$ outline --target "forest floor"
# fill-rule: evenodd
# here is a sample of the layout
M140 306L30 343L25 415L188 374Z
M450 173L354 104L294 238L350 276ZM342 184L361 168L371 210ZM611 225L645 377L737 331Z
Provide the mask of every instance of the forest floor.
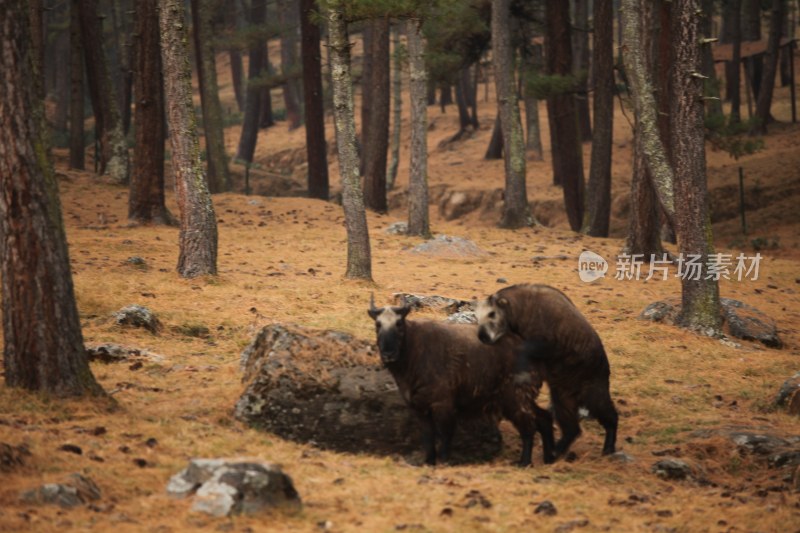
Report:
M764 150L736 161L709 149L709 179L717 215L714 230L718 252L752 254L761 249L760 279L720 282L721 294L753 305L776 320L785 347L779 351L744 341L735 346L669 326L636 319L648 303L680 294L679 280L615 280L612 274L591 284L579 281L576 257L585 249L613 259L624 245L631 144L630 126L617 106L614 148L614 214L610 239L591 238L568 231L558 188L550 185L549 149L544 119L545 161L528 164L528 192L546 226L512 231L497 229L492 212L478 210L449 222L432 206L432 231L471 239L488 254L477 257L409 253L421 239L386 234L383 229L407 216L400 207L385 215L367 214L372 240L374 284L344 280L345 234L340 206L317 200L224 194L213 196L219 223L219 276L192 280L177 277L177 228L131 226L126 222L127 189L105 183L88 172L68 171L62 150L56 156L78 306L87 345L109 342L142 348L162 356L143 365L92 363L93 374L117 402L55 401L0 385L0 442L29 447L25 465L0 474L0 530L231 531L521 531L795 531L800 523L800 494L787 488L786 470L770 469L722 437L691 435L696 430L743 428L783 436L800 435L799 421L772 406L782 382L800 369L800 173L800 126L788 124L788 90L778 88L774 115L783 122L771 128ZM573 446L575 461L541 465L538 445L530 470L513 467L518 441L513 429L503 424L505 453L489 463L431 468L410 465L402 458L332 453L249 428L232 418L232 408L242 390L238 356L260 327L274 322L346 331L369 340L375 332L366 312L371 291L380 306L396 291L474 299L516 282L546 283L564 290L599 332L608 351L612 372L611 390L621 414L618 447L634 460L623 464L600 456L602 430L594 421L583 422L584 433ZM167 481L194 457L252 456L283 465L305 503L300 513L218 519L189 512L190 502L171 499L165 492ZM469 139L438 149L439 143L457 130L456 108L430 108L430 186L470 192L489 192L503 187L503 161L483 161L495 106L481 101L481 128ZM60 480L73 472L82 472L98 483L103 497L95 506L70 510L20 503L20 491ZM147 305L165 324L159 335L115 325L111 314L129 304ZM265 162L273 153L304 147L303 129L287 133L284 121L260 134L258 157ZM665 481L650 471L662 452L680 456L702 471L702 480ZM737 165L745 167L750 233L742 236L738 215ZM407 173L408 123L406 114L398 188L403 189ZM559 510L555 517L533 512L546 499ZM227 130L228 153L234 153L239 126ZM64 443L81 447L82 455L59 450ZM332 157L331 180L338 184L337 165ZM131 256L144 258L144 267L126 262ZM223 98L230 104L230 87L222 83ZM177 213L171 192L167 204Z

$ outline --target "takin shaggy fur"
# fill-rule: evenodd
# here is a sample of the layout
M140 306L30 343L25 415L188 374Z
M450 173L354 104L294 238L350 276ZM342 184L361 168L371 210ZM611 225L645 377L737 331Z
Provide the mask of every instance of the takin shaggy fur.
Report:
M598 334L567 296L557 289L545 285L521 284L504 288L478 304L477 309L479 339L488 344L498 343L509 334L523 338L518 365L520 370L530 367L537 368L549 386L555 418L562 432L555 449L557 455L564 454L581 432L578 409L584 406L605 429L603 455L615 452L618 416L609 392L610 367L604 347Z
M492 346L483 345L477 338L477 329L474 325L405 320L410 306L378 308L371 302L369 314L375 322L381 360L393 376L403 397L420 421L426 463L433 465L437 462L436 436L440 441L438 460L448 462L457 417L484 414L501 414L515 426L522 440L522 451L519 462L520 466L528 466L531 462L534 433L541 433L544 463L553 462L553 422L551 414L535 403L542 383L541 378L533 371L515 373L516 350L522 339L509 338Z

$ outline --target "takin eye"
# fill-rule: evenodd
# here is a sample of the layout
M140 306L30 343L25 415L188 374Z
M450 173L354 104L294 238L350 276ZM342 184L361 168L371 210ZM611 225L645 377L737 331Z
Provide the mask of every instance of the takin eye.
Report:
M489 319L494 319L496 316L496 312L494 311L490 311L487 316L488 316Z

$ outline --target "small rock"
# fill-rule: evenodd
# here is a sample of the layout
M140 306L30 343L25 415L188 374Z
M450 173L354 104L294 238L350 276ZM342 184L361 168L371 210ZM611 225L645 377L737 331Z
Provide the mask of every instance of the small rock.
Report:
M557 514L557 510L554 504L550 500L546 500L538 504L534 512L536 514L543 514L547 516L553 516Z
M654 473L660 477L670 480L682 480L691 476L692 472L691 466L686 462L679 459L671 458L667 458L657 462L650 468Z
M775 402L776 406L789 406L795 402L800 403L797 398L797 394L800 390L800 372L798 372L785 381L780 388L776 397ZM800 414L800 412L795 412L792 414Z
M65 444L59 447L59 451L63 451L76 454L77 455L82 455L83 451L82 450L79 446L71 444Z
M448 313L454 313L466 310L474 310L473 302L437 295L419 295L407 293L394 293L393 296L396 305L408 305L415 309L424 309L443 310Z
M474 489L469 491L465 497L465 502L462 507L469 508L479 505L484 508L492 508L492 503L479 491Z
M496 282L501 284L508 283L508 281L506 278L502 277L498 278L497 278Z
M411 249L411 253L422 254L444 257L482 257L488 255L486 251L482 249L472 241L462 237L442 235L437 235L436 237L421 244Z
M573 520L560 525L555 528L555 533L566 533L571 531L577 528L581 528L585 527L589 524L589 520L584 518L584 519Z
M395 235L403 235L407 234L408 230L408 226L406 222L396 222L389 225L384 231L386 234Z
M65 508L72 508L99 499L101 495L99 488L92 480L76 473L70 475L67 481L61 484L46 484L34 489L23 492L19 498L24 502L30 504L55 504Z
M22 445L16 446L0 442L0 472L8 472L19 466L24 466L26 457L29 457L31 454L26 445Z
M608 460L612 462L621 463L632 463L636 460L630 455L622 451L618 451L608 456Z
M161 324L156 315L148 307L137 305L133 305L122 308L114 314L116 325L143 328L155 334L160 330Z
M723 318L729 331L732 336L746 340L754 340L772 348L781 348L783 344L777 333L777 329L773 320L757 309L742 302L727 298L720 298Z
M676 316L678 311L675 306L666 302L659 301L648 305L642 312L638 319L654 321L654 322L673 321Z
M124 261L128 264L139 267L143 267L146 266L146 261L142 258L138 256L131 256Z

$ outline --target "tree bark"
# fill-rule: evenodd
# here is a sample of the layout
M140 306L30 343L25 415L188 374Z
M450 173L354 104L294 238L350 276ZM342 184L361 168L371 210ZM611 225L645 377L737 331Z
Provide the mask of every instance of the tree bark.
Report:
M30 80L38 79L37 60L32 57L30 26L19 22L25 19L25 1L8 0L0 13L0 69L4 73L0 89L0 192L0 270L2 277L3 355L6 386L23 388L58 396L104 395L89 369L76 303L55 173L47 157L46 126L43 103Z
M58 30L55 45L57 49L54 51L55 61L55 84L54 89L56 102L53 117L53 128L59 132L66 132L67 128L69 109L70 95L70 76L69 72L70 62L70 53L68 28Z
M716 70L714 65L713 52L710 45L704 45L701 50L701 73L708 78L704 80L704 96L707 97L706 104L706 112L708 116L723 115L723 109L722 105L719 81L716 76ZM714 12L714 0L701 0L701 6L702 12L699 29L701 39L712 38L712 23Z
M329 200L329 181L325 135L323 90L321 64L320 37L320 28L311 18L315 11L315 0L301 0L300 9L301 43L301 53L303 65L303 91L306 117L305 121L308 169L308 197Z
M254 83L260 75L266 60L266 49L263 42L259 40L250 43L249 50L248 81L246 91L244 117L236 158L252 164L257 141L261 109L263 88ZM252 0L248 25L253 26L264 24L266 17L266 0Z
M136 100L135 111L136 137L129 195L128 218L139 223L166 224L174 224L173 218L165 205L164 176L164 148L165 136L163 83L158 12L158 0L141 0L136 4L135 29L138 51L135 55L134 91Z
M637 0L622 0L621 8L623 20L624 44L622 48L625 67L633 98L634 110L639 118L642 146L653 185L665 214L672 225L675 217L675 202L673 189L674 175L659 131L656 101L654 97L654 91L646 60L646 53L642 40L642 31L640 19L641 5Z
M429 207L427 175L427 99L428 77L424 59L425 53L421 19L412 18L407 21L407 35L409 66L409 82L411 123L410 127L411 143L410 150L409 205L408 234L430 237Z
M714 252L707 190L704 134L703 102L700 98L703 93L703 82L695 74L699 71L701 63L701 46L699 28L699 0L673 0L672 34L675 51L672 72L671 119L671 143L673 151L676 202L680 207L676 220L676 228L680 253L684 259L698 255L702 264L706 265ZM713 279L706 279L705 268L697 281L690 276L682 276L682 307L679 319L684 326L694 329L718 331L720 326L720 307L718 282Z
M33 81L35 93L39 99L44 100L46 93L46 86L44 77L45 57L45 42L44 11L43 0L30 0L28 3L28 14L30 26L31 44L37 77Z
M613 125L614 97L613 46L613 21L612 0L596 0L594 6L593 62L594 72L594 96L593 101L594 123L590 172L587 191L588 211L586 232L591 236L607 237L609 229Z
M382 214L388 210L386 194L386 174L389 130L390 98L391 91L390 84L389 21L387 17L374 20L372 25L371 78L369 85L371 89L368 131L369 138L363 139L362 146L364 173L364 195L366 207Z
M191 68L189 60L188 37L182 0L159 0L159 19L161 35L161 49L167 110L170 129L170 141L177 202L180 210L180 250L177 270L182 277L189 278L217 273L217 228L215 215L203 170L195 114L192 99Z
M761 84L756 103L755 120L750 132L753 135L765 135L771 116L770 112L779 57L779 48L782 31L784 12L784 0L772 0L772 4L768 42L767 48L764 59L764 69Z
M493 125L492 133L490 137L490 141L483 159L491 160L502 158L504 150L502 129L499 109Z
M84 129L84 86L83 49L79 13L79 0L71 0L70 9L70 130L69 169L85 170Z
M578 91L575 96L575 103L578 120L580 139L585 142L592 141L592 128L590 114L588 93L589 69L589 0L573 0L574 10L574 26L575 30L572 34L573 58L572 71L579 81Z
M538 73L541 67L541 45L532 44L533 34L533 25L530 21L522 24L523 38L523 44L521 48L521 62L527 135L526 148L529 159L540 162L543 158L538 107L539 101L529 88L528 84Z
M331 60L331 70L338 157L343 190L343 206L347 236L347 265L345 277L349 278L371 280L371 257L369 237L363 198L360 186L359 165L359 158L356 145L353 88L350 60L350 45L344 9L344 0L328 0L329 51Z
M579 231L583 223L584 197L584 176L581 145L579 135L574 96L568 93L563 93L548 98L548 111L551 128L551 142L553 158L554 182L562 184L565 206L571 228L575 231ZM546 0L547 47L549 47L547 55L548 74L553 75L567 76L571 74L572 61L569 10L568 3L557 0Z
M741 0L731 0L726 4L731 13L731 28L730 28L732 47L732 61L726 64L726 70L730 71L727 83L727 93L730 99L731 103L730 117L729 122L734 125L741 121L740 111L741 103L741 81L740 77L741 69L741 43L742 39L741 24Z
M118 105L109 73L109 69L104 50L102 24L97 12L97 0L82 0L79 4L85 63L95 118L96 130L99 136L101 152L99 171L100 175L107 175L115 182L121 184L128 183L130 169L128 152Z
M298 9L299 2L295 0L278 0L278 6L279 23L283 29L280 40L281 46L281 71L287 78L283 88L283 93L287 120L290 132L303 124L303 115L300 103L302 97L300 85L300 81L294 73L297 63L297 49Z
M224 138L224 132L222 122L222 110L220 102L216 71L215 50L212 44L213 29L212 25L213 9L212 0L191 0L196 64L206 146L207 179L210 192L217 193L230 190L231 183Z
M244 112L245 102L244 72L241 49L237 46L231 46L228 51L231 69L231 75L235 98L239 112ZM226 24L231 32L240 32L245 26L244 8L241 0L233 0L233 4L232 9L225 9Z
M402 71L403 55L404 49L400 41L400 34L399 25L396 24L392 29L392 38L394 47L394 51L392 59L392 128L390 144L390 149L391 157L387 177L387 190L391 190L394 186L396 179L399 163L401 135L402 105Z

